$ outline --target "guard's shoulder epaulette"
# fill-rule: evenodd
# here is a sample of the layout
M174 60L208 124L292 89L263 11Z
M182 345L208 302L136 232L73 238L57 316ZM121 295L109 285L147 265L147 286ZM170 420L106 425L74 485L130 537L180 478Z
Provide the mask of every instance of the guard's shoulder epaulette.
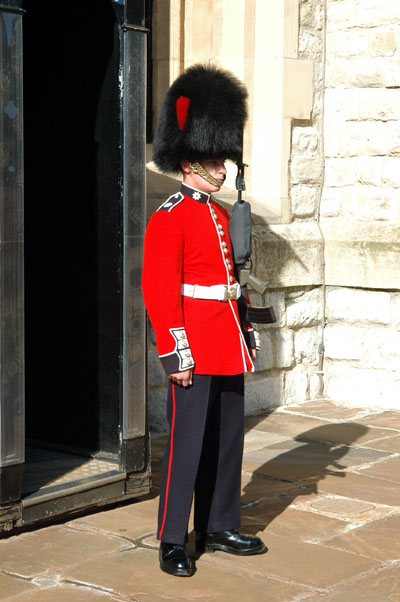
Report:
M184 195L180 192L170 196L157 210L158 211L162 210L170 212L173 209L184 199Z

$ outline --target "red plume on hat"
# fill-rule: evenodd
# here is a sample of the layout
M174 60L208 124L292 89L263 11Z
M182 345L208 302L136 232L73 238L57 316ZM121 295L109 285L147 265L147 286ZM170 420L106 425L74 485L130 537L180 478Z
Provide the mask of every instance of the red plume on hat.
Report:
M240 160L242 149L243 129L247 116L247 92L245 86L230 72L214 66L207 66L198 64L188 68L176 79L167 92L162 106L153 142L153 161L161 171L168 173L179 172L181 160L196 161L212 158L226 158L235 161Z

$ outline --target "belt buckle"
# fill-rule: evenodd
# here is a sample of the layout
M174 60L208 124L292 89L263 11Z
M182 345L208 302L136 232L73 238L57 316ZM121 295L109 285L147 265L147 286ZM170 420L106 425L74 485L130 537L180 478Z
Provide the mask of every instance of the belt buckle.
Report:
M224 296L224 301L232 300L236 300L237 298L237 290L235 286L226 286Z

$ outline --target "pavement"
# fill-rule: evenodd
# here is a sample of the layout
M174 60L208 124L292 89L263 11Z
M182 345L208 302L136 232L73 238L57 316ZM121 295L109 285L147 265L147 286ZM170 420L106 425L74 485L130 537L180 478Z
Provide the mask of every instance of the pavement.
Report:
M153 491L141 499L10 536L0 541L0 600L20 602L150 602L169 601L222 602L320 602L400 602L400 411L386 411L370 408L351 408L325 400L318 400L246 417L247 428L243 466L242 531L260 535L268 547L267 554L251 557L239 557L218 552L203 555L196 561L197 571L192 578L173 577L161 572L158 566L158 542L154 539L160 465L165 436L154 436L152 442ZM193 535L191 531L189 545L193 551Z

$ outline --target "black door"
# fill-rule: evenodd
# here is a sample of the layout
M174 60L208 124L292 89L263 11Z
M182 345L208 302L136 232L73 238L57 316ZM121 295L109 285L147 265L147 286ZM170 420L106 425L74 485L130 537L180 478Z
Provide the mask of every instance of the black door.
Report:
M24 56L25 183L26 409L26 432L28 442L83 453L97 451L117 452L120 393L119 357L120 353L120 230L118 144L118 73L115 58L115 15L110 0L86 0L82 2L24 0L23 4Z

